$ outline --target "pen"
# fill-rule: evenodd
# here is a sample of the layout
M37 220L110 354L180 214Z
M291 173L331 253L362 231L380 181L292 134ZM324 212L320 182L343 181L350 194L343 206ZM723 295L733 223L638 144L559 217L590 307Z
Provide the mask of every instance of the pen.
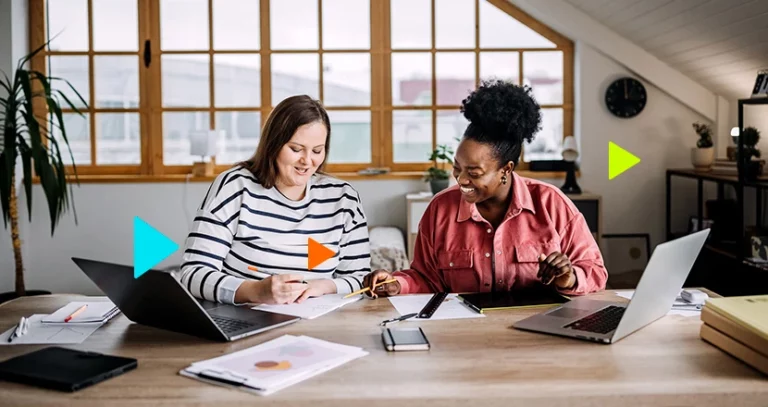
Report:
M402 321L416 316L419 315L416 313L412 313L404 315L403 315L399 317L383 321L379 324L382 326L385 326L390 323Z
M353 292L343 297L345 299L352 296L356 295L361 294L370 290L370 286L362 289ZM383 285L383 284L392 283L396 282L396 279L393 278L382 282L376 283L375 286L376 287Z
M64 322L68 322L71 320L76 316L82 312L87 308L88 304L84 304L84 305L80 307L75 311L64 319Z
M249 270L254 271L260 273L266 274L272 276L276 276L281 274L279 273L271 272L267 271L259 270L254 266L250 265L248 267ZM302 284L308 284L306 280L300 280L299 282Z
M28 321L25 317L21 317L21 318L19 322L12 333L11 334L8 339L8 343L11 343L14 339L19 337L25 334L27 330L28 322Z

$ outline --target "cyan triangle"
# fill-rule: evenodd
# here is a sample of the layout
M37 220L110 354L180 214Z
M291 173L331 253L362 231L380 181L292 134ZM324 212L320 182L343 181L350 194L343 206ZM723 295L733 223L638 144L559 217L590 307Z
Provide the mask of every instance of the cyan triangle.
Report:
M138 217L134 217L134 278L138 278L153 267L178 250L178 245L144 221Z

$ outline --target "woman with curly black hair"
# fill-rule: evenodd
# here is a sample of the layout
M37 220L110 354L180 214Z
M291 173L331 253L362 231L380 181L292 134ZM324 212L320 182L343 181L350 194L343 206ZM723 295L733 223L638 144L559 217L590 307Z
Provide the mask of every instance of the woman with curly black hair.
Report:
M458 184L436 195L431 201L420 222L411 268L391 274L383 269L366 275L363 285L371 288L372 296L430 292L487 292L526 289L544 285L551 286L563 294L580 295L604 289L607 277L601 254L583 216L569 199L554 185L518 176L514 171L520 157L523 141L531 141L541 125L540 107L531 95L531 89L500 81L486 81L463 101L461 111L470 122L457 149L453 171ZM393 277L395 282L374 286Z

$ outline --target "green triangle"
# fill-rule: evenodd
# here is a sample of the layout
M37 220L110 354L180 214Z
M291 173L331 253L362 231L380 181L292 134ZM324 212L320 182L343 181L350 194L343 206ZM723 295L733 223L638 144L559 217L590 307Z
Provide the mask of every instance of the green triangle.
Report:
M609 141L608 161L609 173L609 180L611 180L641 162L641 159L614 143Z

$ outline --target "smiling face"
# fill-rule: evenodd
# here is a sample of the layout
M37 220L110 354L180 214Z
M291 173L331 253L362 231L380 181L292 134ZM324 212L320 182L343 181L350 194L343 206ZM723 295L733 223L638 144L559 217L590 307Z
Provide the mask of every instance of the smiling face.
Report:
M277 159L278 177L278 182L281 186L290 187L304 187L310 178L317 170L324 161L326 154L327 127L322 123L318 121L300 126L289 141L282 147Z
M504 201L507 195L511 184L511 173L514 166L511 162L501 166L490 144L478 142L474 140L465 138L458 146L454 159L453 176L457 179L463 199L468 202L478 204L492 198ZM507 177L507 184L502 184L502 177L505 173Z

